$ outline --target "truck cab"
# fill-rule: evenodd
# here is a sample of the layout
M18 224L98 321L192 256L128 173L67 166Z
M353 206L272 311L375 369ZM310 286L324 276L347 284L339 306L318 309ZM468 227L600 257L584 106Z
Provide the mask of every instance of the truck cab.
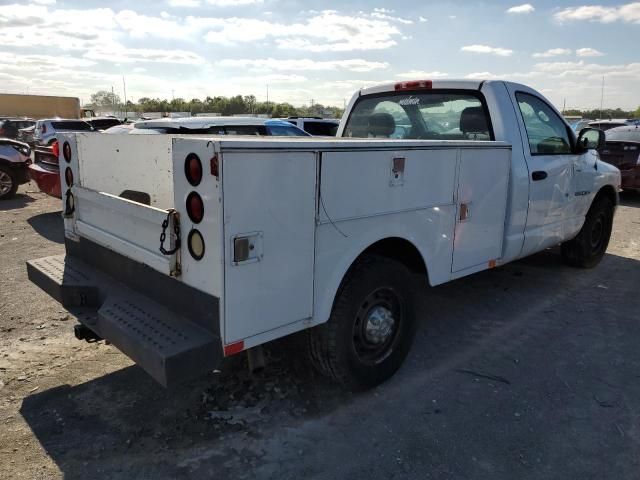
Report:
M613 205L617 204L618 182L616 169L600 160L596 148L605 138L593 129L583 129L578 136L553 105L537 91L522 84L493 80L424 80L387 84L360 90L352 97L337 133L338 137L449 140L473 141L478 140L504 141L512 145L508 198L506 212L503 263L526 256L574 237L581 228L587 211L597 194L606 194Z

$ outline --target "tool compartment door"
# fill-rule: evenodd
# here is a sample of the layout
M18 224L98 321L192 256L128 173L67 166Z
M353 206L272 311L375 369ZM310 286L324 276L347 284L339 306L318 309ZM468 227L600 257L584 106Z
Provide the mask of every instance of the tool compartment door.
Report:
M316 199L316 156L314 152L258 151L222 152L221 172L223 187L225 270L224 299L224 342L228 344L296 322L311 318L313 302L313 278ZM246 253L249 258L240 260Z
M460 155L457 197L457 211L452 268L453 273L480 266L487 266L488 262L501 258L503 241L511 154L510 149L460 149Z

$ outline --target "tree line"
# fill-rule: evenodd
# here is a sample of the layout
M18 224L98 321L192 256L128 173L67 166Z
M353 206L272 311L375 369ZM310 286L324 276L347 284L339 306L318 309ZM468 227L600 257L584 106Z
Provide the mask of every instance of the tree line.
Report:
M586 119L590 119L623 118L640 118L640 106L634 111L621 110L621 108L611 109L596 109L590 110L568 109L564 110L563 114L567 116L580 116Z
M91 95L91 101L84 107L100 110L135 112L141 114L145 112L189 112L193 115L204 113L217 113L225 116L241 114L265 114L274 117L303 116L313 116L337 118L342 117L343 109L332 106L326 106L318 103L308 106L296 107L289 103L284 102L258 101L254 95L239 95L230 97L218 96L208 96L203 99L194 98L188 101L182 98L164 99L143 97L134 102L127 100L126 106L117 94L106 91L99 91Z

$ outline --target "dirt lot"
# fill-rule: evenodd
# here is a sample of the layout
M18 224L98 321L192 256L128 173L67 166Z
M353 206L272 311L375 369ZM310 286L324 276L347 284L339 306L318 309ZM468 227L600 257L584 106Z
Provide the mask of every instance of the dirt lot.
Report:
M0 431L0 478L13 479L91 478L95 479L234 478L419 479L638 478L640 466L640 196L625 196L616 218L613 239L603 263L592 271L579 271L564 266L553 249L522 261L432 289L422 284L421 325L410 357L396 377L373 391L356 395L346 393L309 371L290 341L269 347L270 364L264 373L250 377L241 357L225 363L221 371L175 390L163 390L115 349L102 343L84 344L72 338L74 319L26 279L25 260L63 252L60 203L37 192L33 185L25 185L16 199L0 203Z

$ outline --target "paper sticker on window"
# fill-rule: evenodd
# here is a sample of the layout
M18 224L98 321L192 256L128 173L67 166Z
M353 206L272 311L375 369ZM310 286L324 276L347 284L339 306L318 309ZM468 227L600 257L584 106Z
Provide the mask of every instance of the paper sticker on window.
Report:
M397 103L402 106L418 105L420 104L420 100L419 98L410 96L410 97L402 99Z

